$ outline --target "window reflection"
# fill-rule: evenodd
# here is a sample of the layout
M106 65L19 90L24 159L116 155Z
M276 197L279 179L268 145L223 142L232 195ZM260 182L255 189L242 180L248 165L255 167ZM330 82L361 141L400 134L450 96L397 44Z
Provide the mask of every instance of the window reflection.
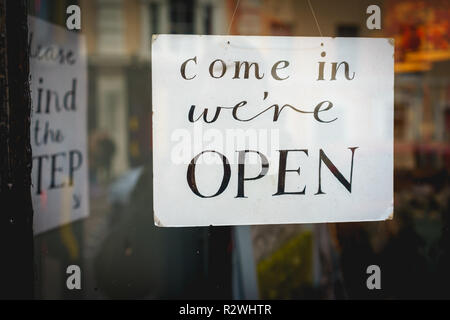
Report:
M387 222L316 225L298 225L210 228L161 229L154 227L152 214L151 71L151 35L155 33L268 35L279 36L320 36L307 1L241 0L235 13L237 1L189 0L85 0L75 1L29 0L30 14L60 26L65 26L65 8L70 4L80 4L82 12L82 32L85 36L88 53L88 110L90 213L88 218L36 236L37 298L207 298L211 297L262 298L448 298L450 257L449 237L450 101L449 71L450 67L449 1L386 0L375 1L312 1L324 36L360 37L394 37L396 42L394 139L395 143L395 219ZM80 264L84 275L82 292L70 292L65 287L64 265ZM383 273L383 291L370 293L366 287L366 266L379 264ZM367 30L365 23L365 10L370 3L382 7L382 30Z

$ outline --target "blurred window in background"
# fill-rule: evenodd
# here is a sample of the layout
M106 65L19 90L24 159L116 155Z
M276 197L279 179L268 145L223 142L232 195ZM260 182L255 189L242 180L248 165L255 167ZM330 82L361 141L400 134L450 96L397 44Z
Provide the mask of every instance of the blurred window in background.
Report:
M176 34L190 34L194 33L194 0L170 0L170 32Z

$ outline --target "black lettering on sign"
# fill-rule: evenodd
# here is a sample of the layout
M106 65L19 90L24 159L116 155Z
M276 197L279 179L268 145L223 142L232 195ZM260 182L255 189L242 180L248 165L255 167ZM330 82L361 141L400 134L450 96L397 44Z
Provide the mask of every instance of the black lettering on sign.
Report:
M212 198L217 196L224 192L228 185L230 179L231 173L231 169L227 158L222 154L216 151L211 150L207 150L202 152L193 158L191 162L188 167L187 174L187 181L189 186L194 193L198 196L202 198ZM202 195L199 191L196 182L195 173L197 160L205 153L215 153L220 156L223 163L223 178L219 189L215 195L209 196Z
M81 150L70 150L51 154L38 155L33 157L33 161L36 161L36 181L35 179L36 194L38 195L42 194L43 189L58 189L67 186L73 186L76 173L81 169L84 160ZM43 185L43 174L48 174L50 179L46 179L50 183L47 185Z

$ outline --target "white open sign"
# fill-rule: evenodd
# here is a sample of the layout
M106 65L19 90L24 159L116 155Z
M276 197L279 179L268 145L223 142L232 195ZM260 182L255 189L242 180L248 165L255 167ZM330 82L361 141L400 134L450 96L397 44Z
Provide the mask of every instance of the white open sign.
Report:
M161 226L195 226L372 221L388 219L393 212L393 110L394 48L392 39L373 38L201 36L189 35L159 35L153 37L152 54L154 212L155 224Z

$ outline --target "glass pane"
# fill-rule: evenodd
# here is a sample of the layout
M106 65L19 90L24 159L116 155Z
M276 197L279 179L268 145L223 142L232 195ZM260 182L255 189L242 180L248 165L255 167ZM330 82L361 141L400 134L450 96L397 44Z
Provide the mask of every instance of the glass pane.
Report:
M35 235L36 295L39 299L180 298L344 299L379 298L450 298L450 277L447 271L450 264L449 218L450 120L450 70L449 1L389 0L366 1L354 0L337 1L325 0L309 1L215 0L125 0L29 0L29 14L64 31L82 36L86 49L86 128L78 127L78 133L87 133L88 189L89 207L88 216ZM264 225L256 226L161 228L155 226L153 216L152 74L151 37L155 34L188 34L282 36L395 38L394 137L394 220L377 222ZM66 8L73 3L81 8L81 30L68 31L66 27ZM69 290L66 284L69 265L78 265L82 272L82 290ZM382 290L369 290L367 268L371 265L379 266L382 276ZM377 5L381 10L381 29L368 29L368 5ZM195 208L187 207L179 215L189 215ZM64 78L55 68L54 80ZM50 38L55 44L62 39Z

